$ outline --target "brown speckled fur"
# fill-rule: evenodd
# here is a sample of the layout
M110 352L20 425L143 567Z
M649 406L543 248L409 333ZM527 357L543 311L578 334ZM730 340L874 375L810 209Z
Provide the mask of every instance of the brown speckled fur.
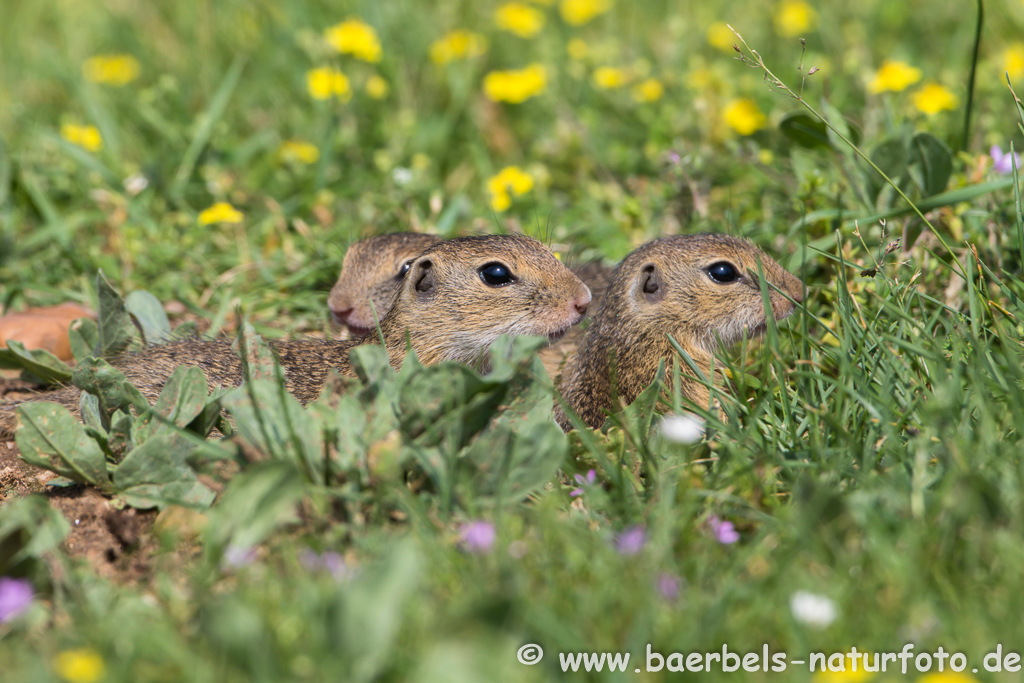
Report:
M536 239L510 235L459 238L433 246L415 260L380 326L392 365L399 368L409 342L425 365L454 360L483 365L490 345L501 335L551 335L561 333L583 319L577 308L590 304L590 291ZM242 380L241 363L228 342L193 340L160 345L118 359L115 363L152 402L174 369L181 364L201 367L212 385L237 386ZM363 343L379 343L379 335L373 334L359 341L327 342L312 339L271 342L285 370L288 389L304 404L318 397L330 368L350 377L353 373L347 356L350 349ZM508 266L516 281L500 287L490 287L482 281L477 269L494 261ZM79 391L73 388L40 395L37 400L56 400L77 414ZM9 434L14 428L14 405L0 406L0 434Z
M757 275L759 259L766 279L799 303L803 298L801 282L751 243L735 237L707 234L703 235L666 237L649 243L629 254L612 274L611 283L574 359L568 363L558 383L565 400L590 427L600 428L613 405L609 358L614 354L619 402L628 406L653 380L660 360L664 358L670 367L675 354L668 340L669 334L685 349L705 374L709 375L717 345L716 332L724 345L731 345L744 335L758 336L767 324ZM718 284L709 277L707 267L722 261L730 262L742 277L731 284ZM772 311L777 321L789 315L795 306L783 295L769 288ZM710 396L707 388L692 380L684 383L680 390L698 404L707 405ZM642 291L646 278L654 273L658 279L659 293L650 297ZM556 419L565 430L572 426L561 410L556 410Z

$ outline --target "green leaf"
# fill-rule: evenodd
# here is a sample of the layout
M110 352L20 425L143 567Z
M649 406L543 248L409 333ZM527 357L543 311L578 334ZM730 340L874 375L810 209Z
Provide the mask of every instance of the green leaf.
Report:
M139 414L150 408L149 403L139 390L128 381L123 373L101 358L90 357L84 360L75 368L71 381L77 387L98 397L102 411L107 414L114 410L133 406Z
M44 349L34 349L30 351L25 348L22 342L9 339L6 349L0 349L0 367L23 369L47 383L56 384L65 384L71 380L72 374L72 369L50 352Z
M896 137L887 139L876 145L870 154L871 161L894 182L898 184L902 175L906 172L909 154L906 143L902 137ZM866 168L865 172L868 185L871 190L870 194L873 199L877 198L882 188L888 186L884 179L872 168Z
M793 111L785 115L780 122L779 127L781 132L789 139L796 144L807 148L828 147L830 143L827 126L821 121L802 111Z
M116 492L131 506L142 509L155 507L162 508L172 504L197 509L207 509L215 498L214 492L200 482L186 459L196 446L181 434L162 434L151 438L133 449L114 471L113 480Z
M52 506L47 498L38 494L33 494L23 498L11 500L0 506L0 576L16 576L24 573L18 565L30 560L42 558L45 554L58 548L70 531L70 526L63 514Z
M141 333L144 346L161 343L169 338L171 333L170 323L160 302L157 298L148 292L141 290L130 292L125 299L125 307L134 323Z
M209 544L222 552L228 545L246 548L256 545L281 525L297 520L296 508L306 490L302 475L292 463L277 461L268 461L254 465L232 478L209 514L206 537Z
M203 412L208 400L208 386L206 377L199 368L190 366L178 366L172 373L165 384L154 406L141 415L136 426L135 436L137 443L143 443L151 437L174 430L168 423L183 429Z
M93 354L99 357L106 358L118 355L128 346L134 334L134 328L123 301L120 296L107 280L100 270L97 275L98 307L98 342Z
M325 483L325 460L322 429L318 423L284 387L280 382L258 379L230 391L220 401L234 418L238 435L256 449L276 459L291 462L307 475L310 481L320 484Z
M927 132L919 132L912 138L910 154L910 162L912 171L919 168L921 177L916 179L925 197L936 195L944 191L947 185L953 169L952 154L949 148L939 139Z
M48 402L31 402L21 404L16 409L20 425L16 433L16 440L23 459L30 464L47 469L77 482L91 484L105 490L109 488L105 456L101 448L86 432L86 428L74 418L68 410L59 404Z
M262 338L248 322L244 322L239 331L232 348L241 359L243 370L243 376L247 382L258 379L273 380L278 376L280 369L277 365L276 358L270 346L264 342Z
M73 321L69 328L69 338L72 354L76 361L80 361L93 354L99 343L99 330L96 322L88 318L80 318Z

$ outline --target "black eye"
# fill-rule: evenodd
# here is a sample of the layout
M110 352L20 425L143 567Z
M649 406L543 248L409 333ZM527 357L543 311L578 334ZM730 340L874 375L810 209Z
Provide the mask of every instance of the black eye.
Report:
M489 286L496 287L507 285L516 281L509 268L500 263L492 262L484 265L478 271L482 280Z
M707 272L711 279L716 282L722 284L726 284L734 282L741 277L734 266L727 262L717 262L708 267Z
M398 279L402 279L409 271L414 260L409 260L402 265L397 276Z

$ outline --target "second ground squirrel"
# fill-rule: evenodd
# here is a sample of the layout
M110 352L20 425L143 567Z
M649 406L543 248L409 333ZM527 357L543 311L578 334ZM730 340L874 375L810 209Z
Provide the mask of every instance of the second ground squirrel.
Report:
M537 335L556 340L582 319L592 298L588 289L541 242L519 235L465 237L436 244L411 261L379 327L393 367L400 367L408 343L425 365L457 360L483 367L491 344L503 335ZM212 386L238 386L242 381L242 365L229 342L192 340L154 346L113 362L153 402L176 366L187 365L201 368ZM275 341L271 344L285 371L288 391L303 403L317 398L331 369L353 376L348 354L355 345L380 342L376 333L357 341L331 342L316 340ZM39 400L56 400L78 414L78 389L67 389L40 395ZM0 406L0 434L12 432L14 425L14 406Z
M409 262L424 250L442 241L438 236L406 232L389 234L357 241L350 246L344 257L341 272L328 298L328 306L336 323L346 326L348 336L352 338L371 334L375 327L374 311L379 318L384 316ZM589 287L593 298L590 310L596 310L610 279L612 269L596 261L569 268ZM568 355L574 352L582 337L579 328L573 328L564 339L541 350L540 356L551 377L557 377Z
M666 359L670 371L675 352L669 341L670 334L691 357L706 376L710 375L714 355L720 344L729 346L744 336L759 336L766 328L767 322L758 275L760 269L769 284L768 293L773 317L778 321L788 316L803 298L802 282L751 243L733 236L703 235L666 237L649 243L630 253L612 273L611 283L581 343L577 355L569 361L559 381L559 390L567 403L589 427L598 428L604 423L607 413L632 402L654 380L660 360ZM709 390L695 380L683 380L682 392L700 406L709 404ZM557 408L555 418L566 431L572 426L565 414ZM617 398L613 396L611 367L614 360ZM683 375L690 370L683 364Z

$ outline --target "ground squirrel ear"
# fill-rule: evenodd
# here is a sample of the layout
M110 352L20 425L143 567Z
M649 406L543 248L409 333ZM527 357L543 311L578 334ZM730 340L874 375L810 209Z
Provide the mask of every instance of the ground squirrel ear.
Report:
M640 280L641 290L646 300L650 303L655 303L659 302L664 298L665 290L659 270L654 264L648 263L641 269Z
M415 283L415 290L421 294L426 294L432 291L434 284L434 272L432 268L432 262L429 260L424 260L415 264L413 279Z

